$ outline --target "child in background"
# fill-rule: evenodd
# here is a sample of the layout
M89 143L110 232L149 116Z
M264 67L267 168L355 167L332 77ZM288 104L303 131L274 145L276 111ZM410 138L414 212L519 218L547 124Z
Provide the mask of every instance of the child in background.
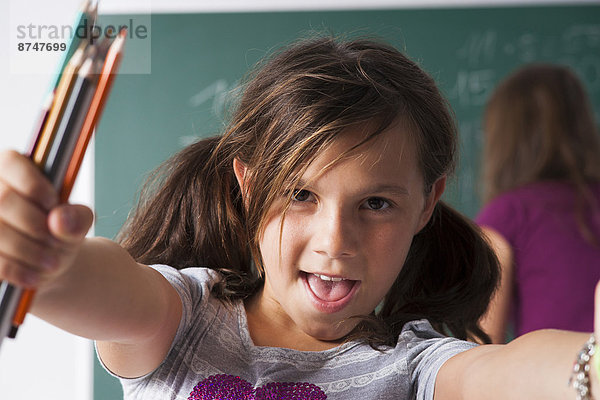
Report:
M28 159L10 151L0 156L0 278L39 290L33 313L70 332L96 340L98 354L106 368L121 379L126 399L442 399L571 398L577 394L565 384L575 358L590 333L546 331L532 333L504 346L480 345L464 339L488 340L478 323L497 284L498 264L494 254L473 224L439 200L454 164L457 132L447 105L431 77L391 46L368 40L340 41L321 37L297 43L277 54L253 75L224 135L194 143L166 163L119 237L120 244L101 238L83 238L92 221L92 211L84 207L57 203L54 190ZM580 395L597 383L595 371L576 376ZM590 361L580 357L578 363L583 369Z
M483 165L484 207L476 219L494 243L502 265L502 284L483 323L495 343L504 343L507 325L512 325L516 336L538 329L549 328L589 331L593 329L594 301L592 291L600 276L600 138L588 99L580 81L566 66L534 64L517 70L498 86L487 104L484 123L485 139Z

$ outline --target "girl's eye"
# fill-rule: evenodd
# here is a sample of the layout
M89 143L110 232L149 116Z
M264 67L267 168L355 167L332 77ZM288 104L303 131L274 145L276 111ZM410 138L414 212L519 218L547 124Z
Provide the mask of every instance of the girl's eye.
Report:
M366 207L372 210L380 210L388 208L390 205L387 201L381 198L376 197L370 198L366 201Z
M311 194L311 192L307 190L301 189L297 189L293 191L293 200L296 201L302 202L306 201L310 198Z

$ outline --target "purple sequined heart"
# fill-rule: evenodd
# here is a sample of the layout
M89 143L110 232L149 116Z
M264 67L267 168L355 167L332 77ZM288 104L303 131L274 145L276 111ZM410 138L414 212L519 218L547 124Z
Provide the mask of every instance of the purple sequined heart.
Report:
M222 374L211 376L198 383L194 388L189 396L188 400L269 400L273 399L290 400L326 400L328 396L317 386L309 383L283 382L284 383L276 382L267 384L258 388L254 388L250 383L239 377Z

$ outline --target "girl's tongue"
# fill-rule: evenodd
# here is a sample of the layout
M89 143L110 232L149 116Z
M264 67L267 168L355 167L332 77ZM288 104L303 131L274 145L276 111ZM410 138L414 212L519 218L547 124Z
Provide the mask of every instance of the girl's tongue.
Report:
M324 280L313 274L307 274L307 281L313 293L321 300L329 302L333 302L343 298L349 294L355 282L356 281L345 279L338 281Z

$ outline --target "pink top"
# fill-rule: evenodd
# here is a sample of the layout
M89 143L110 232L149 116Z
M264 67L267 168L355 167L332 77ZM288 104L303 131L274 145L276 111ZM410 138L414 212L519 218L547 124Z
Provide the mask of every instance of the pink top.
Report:
M576 191L570 186L561 182L539 182L502 194L485 206L475 220L480 225L492 228L504 236L513 249L515 268L515 295L513 313L514 332L517 336L536 329L551 328L593 332L594 296L595 285L600 279L600 247L594 247L583 239L576 217ZM592 187L593 194L599 206L595 213L587 212L585 219L596 236L600 238L600 184L595 183Z

